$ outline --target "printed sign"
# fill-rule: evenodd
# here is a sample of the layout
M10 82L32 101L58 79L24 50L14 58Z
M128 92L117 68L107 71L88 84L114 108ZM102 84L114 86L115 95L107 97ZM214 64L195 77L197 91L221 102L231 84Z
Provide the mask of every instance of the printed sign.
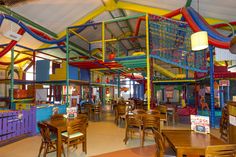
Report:
M68 107L67 110L67 117L70 118L76 118L77 116L77 108L75 107Z
M228 80L219 80L219 86L229 86L230 85L230 81Z
M204 133L210 133L209 121L209 117L208 116L192 115L191 116L191 130L193 130L197 132Z

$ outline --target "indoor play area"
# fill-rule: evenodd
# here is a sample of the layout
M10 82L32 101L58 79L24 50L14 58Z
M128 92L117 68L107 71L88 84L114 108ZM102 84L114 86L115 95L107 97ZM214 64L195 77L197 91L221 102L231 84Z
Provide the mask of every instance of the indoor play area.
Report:
M64 0L53 1L45 0L0 0L0 155L13 156L5 147L32 138L36 138L37 143L28 156L44 155L55 156L101 156L136 156L132 153L138 150L137 156L164 156L165 139L176 156L207 156L211 148L218 145L232 150L235 156L236 144L236 80L236 15L234 10L236 4L233 0L227 4L221 1L177 0L164 1L144 0L89 0L85 1L75 0L68 1ZM106 133L105 141L111 142L114 137L114 144L105 143L96 148L99 136L95 137L96 131ZM201 134L204 144L197 143L195 147L191 144L175 143L175 139L180 140L186 136L186 141L197 141ZM73 152L69 150L70 145L74 147L82 142L82 150ZM71 126L76 120L78 128L77 132L70 135ZM141 135L136 136L135 130ZM136 139L131 139L133 133ZM42 136L41 147L39 140ZM112 148L105 148L105 144Z

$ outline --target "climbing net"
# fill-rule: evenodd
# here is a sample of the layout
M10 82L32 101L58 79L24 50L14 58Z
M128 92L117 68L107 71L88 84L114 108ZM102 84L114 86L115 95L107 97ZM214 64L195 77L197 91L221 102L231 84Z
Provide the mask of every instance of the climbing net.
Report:
M190 70L201 72L207 72L207 60L206 51L191 51L191 44L190 37L193 32L186 22L178 21L171 19L166 18L152 15L149 15L149 23L150 45L150 49L151 57L156 58L165 62L176 65L183 68Z

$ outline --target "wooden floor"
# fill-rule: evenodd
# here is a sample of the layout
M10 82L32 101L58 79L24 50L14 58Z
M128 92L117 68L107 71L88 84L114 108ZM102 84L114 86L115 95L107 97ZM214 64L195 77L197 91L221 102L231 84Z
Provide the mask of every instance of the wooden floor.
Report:
M93 156L94 157L155 157L155 149L156 151L155 145L149 145L151 146L139 147L133 148L122 150L112 152L99 155Z

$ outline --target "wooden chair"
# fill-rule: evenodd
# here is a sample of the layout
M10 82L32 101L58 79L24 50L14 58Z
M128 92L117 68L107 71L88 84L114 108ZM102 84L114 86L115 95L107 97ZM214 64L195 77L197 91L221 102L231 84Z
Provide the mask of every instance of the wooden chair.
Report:
M92 114L93 116L93 120L96 121L100 121L101 119L101 112L102 110L100 105L95 105L93 108Z
M225 144L227 145L222 145L208 146L205 152L205 157L236 157L236 144Z
M46 154L53 152L55 152L57 150L56 147L56 136L53 136L53 133L52 135L49 129L45 123L39 122L38 125L42 139L39 151L38 157L40 157L42 151L44 148L44 151L43 156L46 157ZM62 151L64 156L65 156L63 145L60 147L62 147Z
M153 135L154 134L153 129L158 130L160 133L160 115L145 114L147 115L143 116L142 120L143 124L143 128L142 129L143 133L142 136L143 134L142 139L142 147L144 144L146 134L150 133L150 131Z
M50 119L53 120L63 120L64 119L63 114L55 114L53 115L52 115Z
M67 145L67 157L69 157L69 148L72 146L76 148L78 144L82 143L82 149L87 155L87 135L86 137L87 121L84 119L74 119L73 121L69 122L67 128L67 132L62 133L62 137Z
M125 118L126 110L126 106L124 105L117 105L115 112L115 121L116 125L121 124L122 119L124 122Z
M168 125L167 112L167 107L164 105L160 105L159 104L158 109L160 112L160 119L161 119L166 122L167 126Z
M93 104L89 104L87 103L85 104L84 105L84 109L83 113L86 113L87 114L89 119L91 119L92 105Z
M164 139L161 133L157 129L153 128L154 137L156 145L157 150L156 151L156 156L159 157L177 157L174 155L165 155L165 144Z
M142 129L141 131L142 122L139 116L133 115L126 115L126 128L124 141L126 145L127 142L129 137L128 133L129 134L130 132L130 136L132 139L132 135L134 132L138 132L140 136L140 143L142 146Z
M222 110L222 115L220 123L220 135L222 136L220 136L224 141L228 142L229 140L229 116L228 109L228 105L225 105Z

